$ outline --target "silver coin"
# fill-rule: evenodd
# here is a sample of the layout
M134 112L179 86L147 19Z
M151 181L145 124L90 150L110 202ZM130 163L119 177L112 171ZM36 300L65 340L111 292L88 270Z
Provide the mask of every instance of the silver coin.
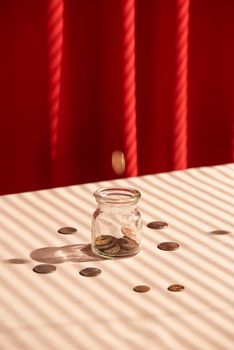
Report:
M174 242L163 242L159 244L158 245L157 247L162 250L169 251L173 251L179 249L180 245L178 243Z
M102 273L101 269L92 267L88 267L88 268L83 269L78 272L83 276L88 277L94 277L98 276Z
M40 274L48 274L54 272L55 272L56 268L54 265L48 264L40 264L38 265L34 267L33 266L33 271Z
M153 221L155 222L151 222L147 224L147 228L148 227L152 229L162 229L168 227L168 224L166 222L158 221Z
M59 229L58 232L58 233L63 234L73 234L77 232L77 229L73 227L63 227Z

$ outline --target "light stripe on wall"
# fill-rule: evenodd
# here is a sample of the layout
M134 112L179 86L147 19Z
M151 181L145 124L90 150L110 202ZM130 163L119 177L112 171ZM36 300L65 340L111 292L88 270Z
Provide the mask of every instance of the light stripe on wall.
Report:
M126 168L126 176L138 176L137 151L137 137L136 114L135 78L135 0L127 0L123 2L123 15L124 37L124 130L125 146Z
M173 138L173 169L183 169L187 168L188 164L187 146L187 129L188 107L188 46L189 24L189 10L190 0L177 0L177 17L176 56L176 78L175 95L174 124L173 129L174 133Z

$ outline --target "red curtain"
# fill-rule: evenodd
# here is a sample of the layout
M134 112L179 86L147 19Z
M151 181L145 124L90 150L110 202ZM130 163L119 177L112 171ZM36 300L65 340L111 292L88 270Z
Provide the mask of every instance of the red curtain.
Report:
M111 155L114 150L123 150L127 160L127 176L132 176L207 165L232 162L232 122L234 107L234 2L229 0L17 0L0 0L0 125L1 129L0 146L0 193L3 194L115 178L111 165Z

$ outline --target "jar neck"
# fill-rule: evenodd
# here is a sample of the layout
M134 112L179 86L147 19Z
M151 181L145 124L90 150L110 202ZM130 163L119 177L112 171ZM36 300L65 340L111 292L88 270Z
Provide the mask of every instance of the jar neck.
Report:
M101 209L101 210L108 211L118 211L133 210L137 208L137 204L119 204L101 203L97 203L97 207Z
M123 208L136 207L136 205L141 195L139 191L135 189L131 188L117 187L111 187L109 188L104 188L97 190L94 194L96 200L99 206L107 208L107 207L116 208Z

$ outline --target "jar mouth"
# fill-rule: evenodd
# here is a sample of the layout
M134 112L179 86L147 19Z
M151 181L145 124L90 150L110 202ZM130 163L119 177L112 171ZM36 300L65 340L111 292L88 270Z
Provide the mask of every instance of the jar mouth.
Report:
M137 190L133 188L127 187L110 187L106 188L101 188L94 192L94 195L97 202L103 204L120 204L118 205L125 204L133 204L137 203L141 196L141 193Z

